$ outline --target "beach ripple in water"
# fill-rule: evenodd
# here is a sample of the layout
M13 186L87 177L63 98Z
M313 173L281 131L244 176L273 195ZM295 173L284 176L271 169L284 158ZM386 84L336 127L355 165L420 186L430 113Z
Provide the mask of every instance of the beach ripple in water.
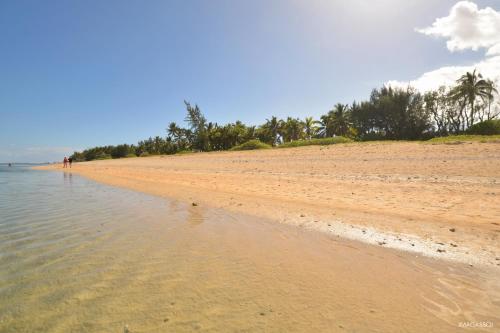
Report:
M126 325L130 332L160 332L311 331L399 332L404 331L457 332L459 322L489 321L499 326L500 303L498 281L490 273L455 264L447 264L406 254L329 237L322 234L198 207L97 184L68 173L34 171L18 167L0 171L0 332L123 332Z

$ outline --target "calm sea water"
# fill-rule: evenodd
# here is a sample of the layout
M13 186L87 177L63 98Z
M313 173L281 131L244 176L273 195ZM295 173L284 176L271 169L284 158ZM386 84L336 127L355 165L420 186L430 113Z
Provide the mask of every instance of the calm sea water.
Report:
M496 278L456 265L437 263L432 260L342 240L295 228L189 205L95 183L68 172L33 171L28 168L0 166L0 332L234 332L329 332L333 331L400 332L403 327L409 331L456 332L460 321L489 320L499 324L499 284L489 285Z
M167 202L161 199L97 184L67 172L62 173L31 170L28 166L7 167L2 165L0 172L0 332L36 332L59 331L64 332L77 326L82 331L92 330L94 324L78 321L78 313L68 314L63 308L72 300L79 302L88 296L85 290L121 262L126 265L125 256L119 258L118 254L134 250L133 237L140 234L141 224L145 225L151 221L168 221L167 212L176 211L167 207ZM70 311L76 309L71 306L66 306Z

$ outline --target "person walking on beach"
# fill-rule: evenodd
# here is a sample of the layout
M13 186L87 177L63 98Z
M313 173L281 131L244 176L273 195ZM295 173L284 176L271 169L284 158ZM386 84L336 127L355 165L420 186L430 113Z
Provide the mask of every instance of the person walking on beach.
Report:
M67 168L68 160L66 156L65 155L63 162L63 168Z
M71 168L72 166L73 158L71 157L68 158L69 167Z

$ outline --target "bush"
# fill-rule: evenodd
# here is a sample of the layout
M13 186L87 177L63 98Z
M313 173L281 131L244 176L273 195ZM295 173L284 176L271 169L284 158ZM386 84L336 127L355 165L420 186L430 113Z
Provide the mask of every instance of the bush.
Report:
M249 150L262 149L267 149L272 148L271 146L256 139L255 140L251 140L244 143L240 145L234 147L229 150L233 151Z
M112 156L110 154L100 153L95 156L95 160L103 160L112 159Z
M140 155L140 157L146 157L150 155L148 152L142 152Z
M338 137L323 138L307 140L299 140L285 143L278 146L280 148L296 147L314 145L328 145L342 143L347 143L352 142L352 140L341 136L336 136Z
M137 155L132 153L128 154L125 156L128 158L133 158L137 157Z
M494 120L488 120L475 124L468 129L467 132L468 134L483 135L496 135L500 134L500 120L496 120L492 119Z
M125 144L121 144L123 145L118 145L112 148L111 151L111 156L114 158L121 158L125 157L129 154L129 150L130 150L129 146Z

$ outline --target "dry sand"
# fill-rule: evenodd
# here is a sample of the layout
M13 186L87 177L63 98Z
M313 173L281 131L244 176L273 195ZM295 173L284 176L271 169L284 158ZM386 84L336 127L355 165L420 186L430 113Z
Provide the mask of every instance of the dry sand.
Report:
M213 207L322 231L383 246L413 251L472 264L500 265L500 143L431 144L399 142L395 143L360 143L240 152L217 152L75 163L71 171L100 182ZM51 165L44 169L61 169L62 165Z

